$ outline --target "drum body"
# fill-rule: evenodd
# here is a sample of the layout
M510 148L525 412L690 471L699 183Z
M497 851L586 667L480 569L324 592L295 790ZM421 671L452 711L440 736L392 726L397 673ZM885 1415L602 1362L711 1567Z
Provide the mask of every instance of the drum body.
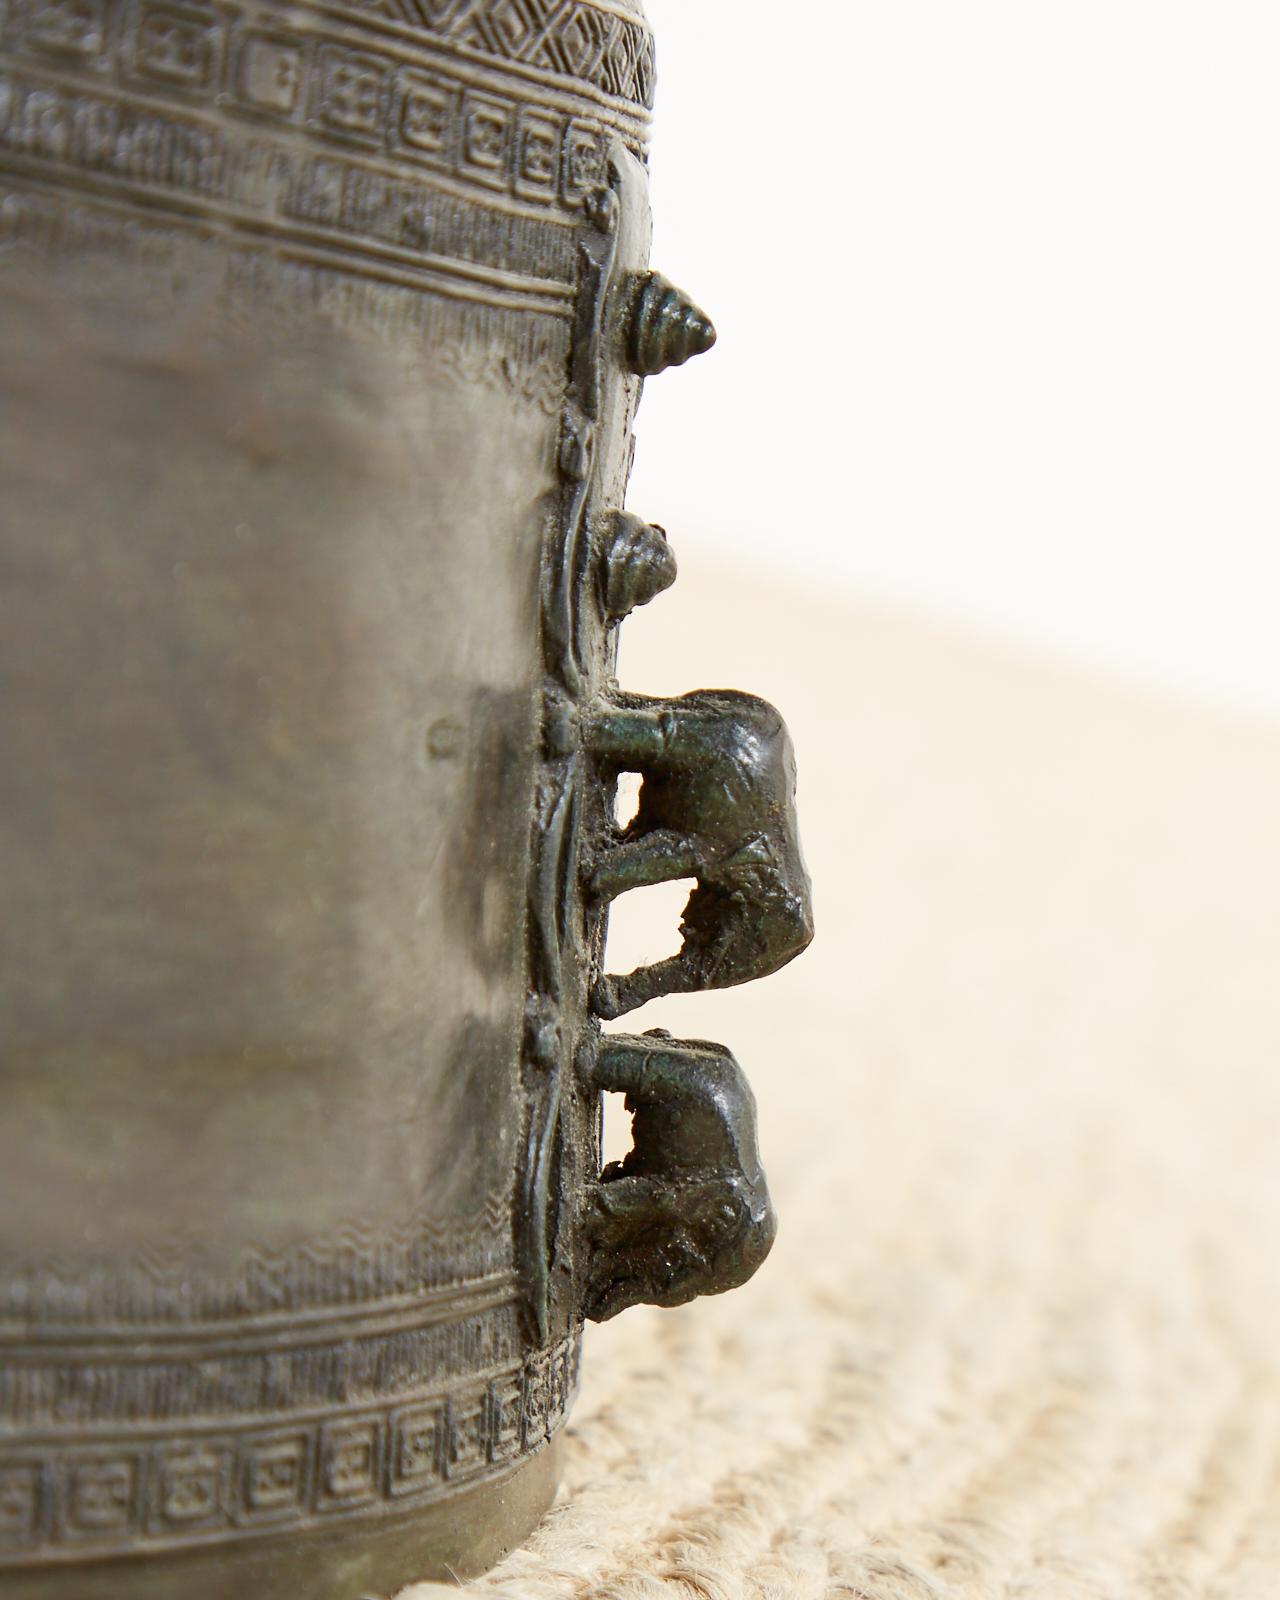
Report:
M645 592L610 607L607 561L641 382L682 340L707 343L695 311L648 280L644 155L653 43L631 4L133 0L9 0L0 13L0 1204L0 1596L349 1595L486 1566L530 1527L554 1490L554 1439L577 1383L581 1319L657 1293L644 1269L619 1291L608 1258L628 1236L583 1233L599 1184L592 1009L607 899L584 889L584 852L609 835L613 763L592 753L590 710L608 690L614 624Z

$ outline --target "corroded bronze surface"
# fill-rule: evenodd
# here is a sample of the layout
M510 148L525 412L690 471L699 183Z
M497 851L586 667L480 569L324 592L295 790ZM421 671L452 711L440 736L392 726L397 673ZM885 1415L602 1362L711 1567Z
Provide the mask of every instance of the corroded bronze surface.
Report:
M652 39L631 0L8 0L0 12L0 1239L0 1594L58 1598L155 1594L298 1593L322 1600L485 1564L529 1527L551 1493L550 1446L576 1388L582 1318L728 1288L754 1271L773 1238L749 1088L728 1051L702 1042L601 1034L598 1022L671 990L742 981L774 969L809 940L808 888L794 833L791 747L772 708L727 691L654 702L612 683L616 626L675 577L666 535L622 508L641 381L710 348L710 321L649 266L644 152L652 78ZM629 886L695 876L681 957L621 978L600 973L608 902ZM635 1113L635 1150L600 1171L598 1099L621 1091ZM612 822L616 777L643 773L641 812L625 832Z

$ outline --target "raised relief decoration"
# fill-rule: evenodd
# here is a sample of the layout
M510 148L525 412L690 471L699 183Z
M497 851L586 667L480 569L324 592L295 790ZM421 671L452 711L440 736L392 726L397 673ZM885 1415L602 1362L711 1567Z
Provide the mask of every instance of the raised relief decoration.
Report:
M602 1035L597 1018L613 1019L665 994L738 984L775 971L805 948L813 936L809 883L795 823L795 760L782 718L766 701L735 691L700 691L668 701L623 693L611 678L618 624L673 583L676 563L664 530L609 504L610 487L624 476L639 382L711 349L716 333L708 317L672 283L630 262L628 158L620 151L613 159L614 186L592 204L577 347L596 358L578 363L561 425L562 508L544 588L545 755L534 836L535 868L530 887L530 997L525 1055L530 1115L521 1262L533 1326L541 1338L577 1309L599 1321L641 1301L669 1306L742 1284L768 1254L775 1225L756 1142L754 1099L733 1055L719 1045L654 1036ZM608 903L630 889L688 877L697 881L685 910L681 954L623 977L600 972ZM574 1144L574 1095L579 1125L603 1092L621 1092L633 1117L633 1149L624 1161L600 1173ZM623 771L642 776L638 813L623 831L612 822L617 779ZM632 373L626 400L608 428L601 360ZM573 1035L574 988L585 981L593 1017ZM567 1051L577 1066L571 1089L561 1079Z
M496 28L490 6L461 5L424 19L421 6L236 3L174 5L151 0L35 0L0 11L0 241L26 240L43 248L109 250L124 258L171 255L181 276L183 239L198 243L214 228L233 252L230 292L260 308L270 303L360 324L391 343L410 337L465 376L515 389L553 412L561 397L578 281L575 234L584 200L603 182L609 138L644 156L652 44L641 23L584 4L527 5L527 25ZM504 361L485 363L496 327L509 353ZM442 37L424 42L423 20ZM520 79L503 79L511 63L519 63Z

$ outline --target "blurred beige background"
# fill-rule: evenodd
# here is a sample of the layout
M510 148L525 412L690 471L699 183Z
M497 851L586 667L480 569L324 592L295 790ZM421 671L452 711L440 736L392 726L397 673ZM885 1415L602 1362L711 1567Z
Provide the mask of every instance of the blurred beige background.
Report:
M714 355L647 388L632 504L732 562L879 595L1145 679L1280 713L1280 661L1272 599L1280 588L1280 480L1272 465L1280 423L1280 182L1280 98L1275 92L1280 10L1266 0L1073 0L1071 6L988 0L780 6L773 0L645 0L659 46L652 164L656 264L708 307L722 334Z

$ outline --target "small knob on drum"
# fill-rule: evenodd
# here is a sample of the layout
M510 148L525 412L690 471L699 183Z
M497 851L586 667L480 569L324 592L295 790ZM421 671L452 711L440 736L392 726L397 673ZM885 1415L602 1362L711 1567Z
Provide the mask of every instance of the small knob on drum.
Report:
M691 358L706 352L716 343L716 331L709 317L681 291L658 273L652 272L640 278L632 310L627 342L627 362L632 371L642 376L652 376L668 368L682 365Z

